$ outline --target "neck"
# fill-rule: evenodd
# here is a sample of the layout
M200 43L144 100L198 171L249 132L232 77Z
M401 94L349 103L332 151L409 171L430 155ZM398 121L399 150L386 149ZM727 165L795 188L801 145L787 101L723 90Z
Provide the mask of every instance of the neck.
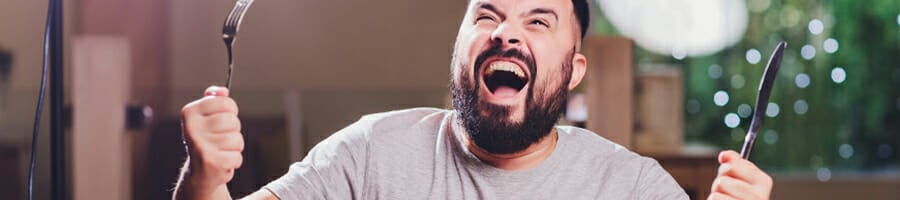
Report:
M479 159L497 168L505 170L528 170L537 167L551 155L556 146L558 138L558 133L554 127L549 134L537 142L531 145L527 148L521 151L509 154L496 154L490 153L477 146L465 132L463 135L466 147Z

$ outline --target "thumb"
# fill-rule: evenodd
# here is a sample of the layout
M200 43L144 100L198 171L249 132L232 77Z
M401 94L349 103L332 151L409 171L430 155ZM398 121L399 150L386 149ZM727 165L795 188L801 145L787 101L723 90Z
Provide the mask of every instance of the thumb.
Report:
M736 152L732 150L725 150L727 151L723 151L718 155L718 159L719 163L725 163L738 159L742 159L741 155Z
M217 86L211 86L207 88L204 93L204 96L214 96L225 97L229 96L229 92L228 88Z

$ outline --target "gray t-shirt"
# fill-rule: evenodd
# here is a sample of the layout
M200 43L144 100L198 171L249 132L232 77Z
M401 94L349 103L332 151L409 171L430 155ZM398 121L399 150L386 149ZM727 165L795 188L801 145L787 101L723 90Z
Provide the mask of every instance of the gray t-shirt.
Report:
M653 159L641 156L626 149L587 130L569 126L558 126L558 144L552 154L540 165L530 170L514 171L499 169L480 161L461 142L461 132L457 125L454 111L429 108L416 108L364 116L357 122L339 131L315 146L303 161L292 164L287 174L265 186L282 200L297 199L544 199L689 199L684 191L668 173Z

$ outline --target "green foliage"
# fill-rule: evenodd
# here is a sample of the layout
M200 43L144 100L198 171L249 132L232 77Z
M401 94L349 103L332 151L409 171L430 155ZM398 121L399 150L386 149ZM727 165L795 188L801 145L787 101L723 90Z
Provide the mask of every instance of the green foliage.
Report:
M667 55L654 54L638 48L635 61L640 64L653 63L673 63L682 66L685 77L685 102L700 106L697 112L686 112L686 136L688 141L699 141L730 149L739 149L750 121L749 117L742 117L739 127L731 129L722 122L726 113L736 113L741 104L754 106L758 85L767 60L778 41L785 40L788 44L770 101L777 104L781 110L777 116L765 118L751 158L765 169L784 171L814 171L824 167L834 171L897 171L900 167L900 74L900 26L897 21L900 14L900 0L872 0L868 1L846 0L817 1L797 0L773 1L763 12L749 12L748 28L740 42L713 55L679 60ZM594 23L594 32L601 34L618 34L614 27L601 16ZM713 94L721 89L731 95L728 103L721 107L713 104ZM749 64L744 55L750 49L758 49L763 56L759 64ZM824 31L820 34L812 34L806 25L816 18L824 23ZM808 44L816 48L816 54L810 61L801 57L801 48ZM838 66L846 71L846 80L841 83L831 80L832 72ZM828 54L823 48L823 42L829 39L838 41L838 51ZM797 74L806 73L810 78L809 87L801 88L795 83ZM794 107L798 101L805 101L809 111L799 114ZM722 68L720 78L711 78L710 69L713 64ZM733 87L732 80L741 77L745 80L743 87Z

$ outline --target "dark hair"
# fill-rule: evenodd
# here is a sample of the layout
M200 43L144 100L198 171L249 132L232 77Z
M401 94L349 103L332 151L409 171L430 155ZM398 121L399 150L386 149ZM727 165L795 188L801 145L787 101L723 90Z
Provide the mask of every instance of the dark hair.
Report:
M578 21L582 40L583 40L586 35L590 22L590 16L589 9L588 0L572 0L573 10ZM467 2L471 2L471 0L467 0Z
M573 8L577 19L579 23L580 30L582 41L586 35L590 22L589 6L586 0L572 0Z

